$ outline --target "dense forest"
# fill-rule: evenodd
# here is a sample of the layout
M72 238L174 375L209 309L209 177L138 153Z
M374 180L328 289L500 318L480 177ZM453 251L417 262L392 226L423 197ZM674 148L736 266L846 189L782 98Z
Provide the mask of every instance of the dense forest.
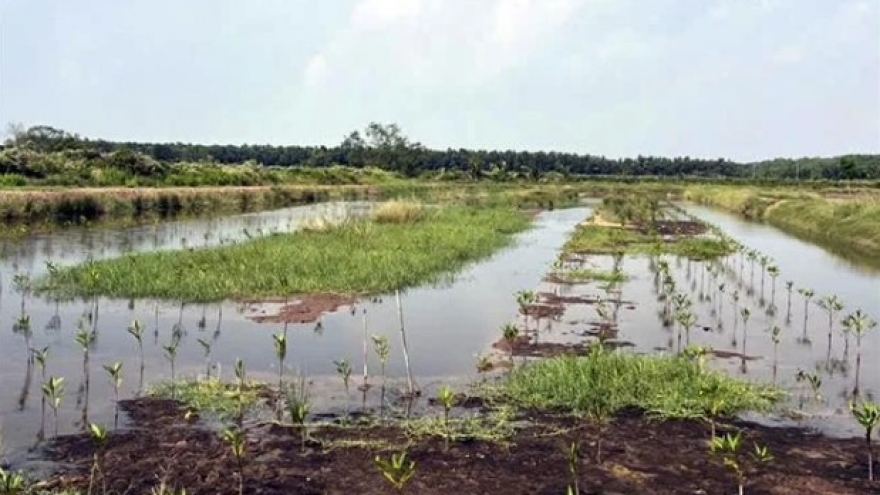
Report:
M617 159L602 156L555 152L495 151L458 149L432 150L408 139L397 125L372 123L362 132L352 132L337 146L209 145L178 143L135 143L88 139L48 126L12 127L0 153L0 173L6 186L54 178L51 183L70 185L124 183L131 185L151 183L144 180L132 182L131 178L149 178L155 181L170 175L206 175L212 168L222 169L232 185L280 181L285 169L324 169L341 167L384 171L404 177L427 176L443 179L482 179L505 180L573 179L591 176L729 178L768 180L880 180L880 155L849 155L831 158L776 159L757 163L738 163L724 159L672 158L651 156ZM198 183L226 183L227 178L190 178Z

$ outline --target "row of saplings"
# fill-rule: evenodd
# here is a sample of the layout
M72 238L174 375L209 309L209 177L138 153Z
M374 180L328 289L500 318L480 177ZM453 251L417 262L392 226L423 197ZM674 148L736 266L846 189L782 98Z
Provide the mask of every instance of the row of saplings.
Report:
M310 411L310 405L304 378L297 384L285 386L283 372L287 349L286 332L273 335L276 354L279 360L279 389L286 392L277 401L277 417L280 422L284 420L284 408L301 433L301 446L305 449L308 433L307 419ZM221 436L228 444L238 465L239 492L244 494L246 430L242 428L247 394L251 387L247 384L244 361L237 359L234 368L236 383L227 392L238 404L237 425L222 429ZM759 463L769 461L773 458L767 448L756 445L749 454L743 453L741 432L717 435L712 420L711 452L717 454L736 477L740 493L743 493L746 474L744 461L747 454ZM405 451L387 457L377 456L375 462L378 471L397 490L402 491L415 472L416 462L408 459ZM56 437L58 433L58 411L64 395L64 377L45 377L48 349L34 352L34 358L43 372L43 405L49 405L54 415ZM864 427L868 460L868 479L874 481L872 438L872 432L880 423L880 406L871 402L864 402L859 405L852 404L850 409L860 425ZM88 429L95 445L88 494L96 492L96 481L101 480L101 494L106 494L102 465L107 443L108 434L105 427L94 423L88 423ZM26 478L21 472L0 469L0 495L13 495L26 493L28 489ZM569 494L579 494L578 473L579 445L571 444L566 449L571 479ZM445 386L439 390L438 403L443 406L447 445L452 436L449 420L450 411L455 402L455 396L449 387ZM383 389L386 378L385 369L390 347L384 336L372 336L373 347L382 366ZM117 362L103 367L114 386L117 415L119 399L118 391L122 381L121 364ZM177 333L170 344L165 347L165 355L172 367L171 394L175 396L174 364L181 335ZM88 351L95 340L94 329L90 332L82 327L74 339L84 348L86 368L88 365ZM348 360L342 359L334 363L348 392L352 369ZM143 368L143 353L141 343L143 326L135 321L129 329L141 348L141 368ZM177 492L163 484L153 493L174 495L185 493L185 489ZM707 410L709 418L716 417L724 404L717 403L715 412Z

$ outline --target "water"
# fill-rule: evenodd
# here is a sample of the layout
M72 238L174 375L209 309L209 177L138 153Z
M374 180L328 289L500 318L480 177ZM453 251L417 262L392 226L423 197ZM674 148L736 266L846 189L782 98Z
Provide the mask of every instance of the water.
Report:
M361 212L368 205L359 203L344 205L316 205L202 221L193 220L129 229L62 231L2 245L0 309L0 380L0 426L6 455L14 461L24 459L28 448L36 444L41 421L40 371L36 368L29 382L26 377L27 355L24 337L10 330L21 309L21 296L14 291L13 274L26 272L36 277L46 272L46 260L61 265L114 256L127 251L142 251L207 245L294 228L304 218L354 209ZM403 293L402 302L413 369L419 385L426 390L442 382L465 383L475 376L476 355L487 351L498 336L500 325L516 317L515 291L535 287L576 224L589 214L589 207L541 212L532 229L517 236L513 246L460 272L450 283L413 289ZM233 362L239 357L246 361L249 376L275 382L278 370L271 334L282 330L282 324L258 324L248 318L266 308L234 303L182 306L176 302L100 300L97 315L98 339L90 354L91 373L87 420L112 425L114 408L112 382L100 366L117 361L123 363L121 397L131 397L139 389L137 341L125 331L134 318L144 323L145 383L170 378L170 367L161 347L171 341L172 328L179 323L185 332L176 362L177 376L205 374L206 360L198 338L212 342L210 361L213 370L231 379ZM348 358L357 377L362 369L363 315L367 316L369 333L387 336L392 345L387 371L397 384L405 372L401 353L396 301L393 296L384 296L323 316L319 330L314 323L291 325L288 341L287 372L307 374L320 408L347 403L340 378L335 377L335 359ZM59 304L26 295L25 307L32 320L32 349L51 348L46 375L66 377L66 392L59 413L59 434L81 430L85 398L78 391L83 381L83 351L73 339L80 319L88 326L89 303L82 301ZM378 374L379 365L370 349L370 374ZM54 428L49 409L45 432L50 438Z
M691 343L744 354L757 359L713 358L710 365L750 379L771 381L773 345L767 328L775 324L782 328L776 380L793 392L792 408L804 386L793 379L797 370L816 371L823 379L822 400L805 403L802 423L839 436L860 434L845 408L854 384L854 340L844 361L838 322L830 354L836 365L828 368L827 316L812 303L808 329L811 345L797 342L802 333L803 300L794 293L791 323L785 323L785 280L793 280L796 287L814 287L818 298L834 292L845 302L844 314L858 307L880 321L880 273L843 260L823 250L767 226L746 222L728 214L688 205L691 212L718 225L740 241L772 257L780 269L776 298L780 309L776 316L767 316L756 295L747 297L744 285L740 305L751 309L747 339L742 337L742 321L738 321L734 345L732 291L739 282L728 277L723 308L723 330L718 330L717 298L697 303L702 279L703 293L716 296L701 265L681 260L672 263L675 281L694 299L699 325L712 329L692 331ZM519 320L514 292L524 289L595 295L603 293L597 284L560 287L540 282L575 225L589 215L590 207L541 212L533 229L517 236L513 246L460 272L450 283L405 291L402 301L414 372L419 385L428 392L441 383L464 384L476 378L476 356L489 352L500 336L500 325ZM301 220L319 215L363 212L369 205L356 203L307 206L203 221L193 220L126 229L67 230L0 244L0 432L5 456L14 462L24 459L40 432L40 370L27 381L27 352L23 337L10 331L21 307L21 295L14 290L13 275L24 271L36 277L45 272L45 261L64 265L136 251L208 245L295 228ZM145 383L168 378L171 370L161 348L171 340L172 327L179 323L185 331L176 364L178 376L205 374L205 357L197 338L212 342L211 366L228 379L237 356L246 361L250 376L274 381L278 371L271 335L283 329L280 324L257 324L248 317L266 308L233 303L181 306L175 302L99 300L98 340L91 352L91 375L88 420L113 425L113 388L101 365L117 361L124 363L121 397L131 397L139 389L137 344L124 329L136 318L145 324ZM357 398L346 397L332 360L349 358L358 384L361 368L363 314L367 314L369 334L385 334L393 345L387 371L398 388L405 373L399 342L395 297L386 295L324 316L318 329L315 323L291 325L287 359L288 375L303 373L310 378L319 409L346 406ZM90 304L80 301L59 304L26 295L24 305L33 325L32 349L50 348L47 375L66 377L66 391L59 415L59 433L81 430L85 398L78 391L83 380L82 349L73 341L79 319L87 318ZM622 266L630 278L622 287L623 298L636 304L619 308L619 340L633 344L635 352L676 352L676 333L662 328L648 258L627 257ZM540 321L542 341L572 342L582 340L581 334L596 317L594 306L572 304L558 320ZM880 363L875 359L880 343L880 328L864 338L861 377L861 393L869 398L880 392ZM608 269L612 259L600 256L588 258L587 263ZM370 350L370 374L378 373L378 363ZM54 429L50 412L45 424L48 437ZM767 277L765 290L769 298L770 281ZM749 281L748 262L744 278Z

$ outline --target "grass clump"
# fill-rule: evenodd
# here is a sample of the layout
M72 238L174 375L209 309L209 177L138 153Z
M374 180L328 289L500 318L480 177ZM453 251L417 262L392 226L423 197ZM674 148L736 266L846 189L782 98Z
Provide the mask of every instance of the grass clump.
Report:
M558 271L551 272L550 277L568 282L577 282L594 281L612 283L619 283L627 280L628 276L621 271L611 270L575 269L572 270Z
M155 384L148 392L150 396L166 399L174 398L184 404L189 411L201 413L206 413L222 421L235 419L238 415L242 404L247 409L257 405L266 389L265 384L253 383L246 384L242 389L240 398L238 384L225 382L218 379L210 379L168 381Z
M633 229L584 223L578 226L574 233L563 248L565 253L614 255L618 253L633 254L668 254L703 260L713 259L733 253L733 247L723 239L706 236L680 236L670 239L664 239L659 236L641 232Z
M393 223L404 224L417 222L423 218L424 214L424 206L418 202L406 200L390 200L380 204L372 211L372 218L375 222L382 223Z
M706 369L700 363L681 356L650 356L603 350L597 346L587 355L558 357L537 362L514 370L506 381L495 390L501 400L519 407L558 411L580 415L588 415L600 404L612 414L626 408L636 408L664 418L703 418L713 405L717 416L727 416L748 410L765 411L781 396L774 388L731 378L722 373Z
M261 297L320 292L358 294L378 293L435 281L477 259L487 256L510 243L514 234L527 228L530 220L524 213L503 209L479 209L455 206L423 210L421 221L413 223L381 223L366 219L347 221L334 228L273 235L232 245L180 251L167 251L133 254L110 260L89 262L59 272L42 281L44 289L52 289L60 295L102 295L120 298L160 298L184 301L213 301L238 297Z

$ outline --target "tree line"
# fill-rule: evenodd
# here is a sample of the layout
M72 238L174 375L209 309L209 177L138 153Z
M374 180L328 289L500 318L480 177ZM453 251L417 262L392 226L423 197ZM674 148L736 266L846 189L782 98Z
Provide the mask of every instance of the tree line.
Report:
M209 145L182 143L154 143L120 142L86 138L49 126L13 127L0 155L0 174L40 175L40 155L59 154L122 169L133 174L147 176L160 173L179 163L207 163L284 168L298 167L319 168L338 166L381 169L411 177L427 174L444 174L473 179L535 179L550 176L565 178L592 176L737 178L771 180L833 180L880 179L880 155L849 155L827 158L784 158L752 163L740 163L722 158L714 159L683 157L638 156L634 158L612 158L596 155L537 151L445 149L441 150L430 149L407 138L396 124L371 123L362 131L353 131L337 146L257 145Z

